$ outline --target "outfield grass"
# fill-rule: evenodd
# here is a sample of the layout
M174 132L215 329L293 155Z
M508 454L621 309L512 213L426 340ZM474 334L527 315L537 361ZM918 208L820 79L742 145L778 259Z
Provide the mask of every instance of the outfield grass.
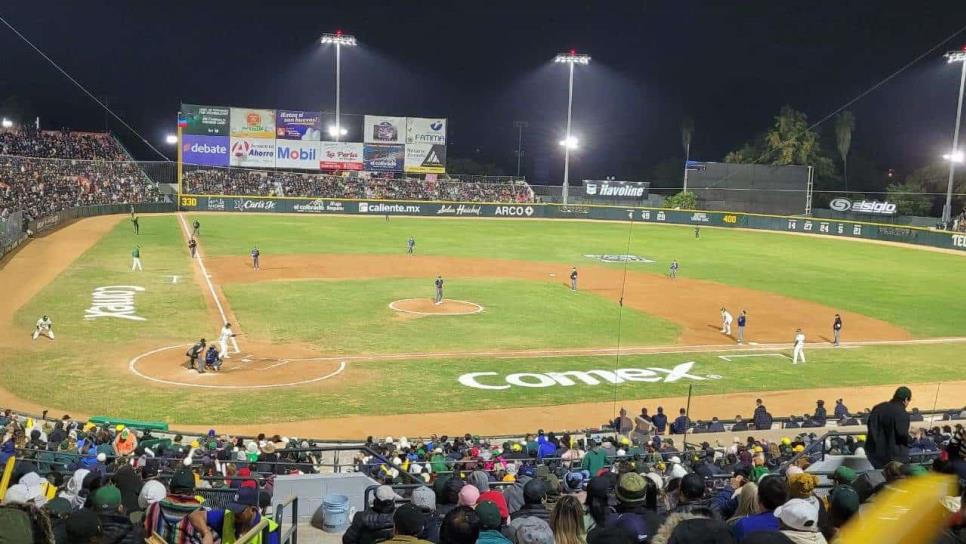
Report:
M590 347L617 345L620 322L621 342L627 345L666 345L674 342L680 329L671 322L640 312L625 308L622 317L617 303L588 292L573 293L563 285L529 281L461 279L447 287L446 296L452 300L466 300L485 306L480 314L457 316L406 317L388 308L390 302L407 298L432 297L426 281L417 279L380 279L345 281L291 281L225 285L223 289L246 333L278 343L298 341L315 344L325 353L385 353L495 349Z

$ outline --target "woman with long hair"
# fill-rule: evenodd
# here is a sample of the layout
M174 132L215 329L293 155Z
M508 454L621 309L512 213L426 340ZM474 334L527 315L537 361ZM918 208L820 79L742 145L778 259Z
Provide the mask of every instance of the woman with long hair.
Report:
M583 507L577 498L572 495L564 495L554 506L550 514L549 523L553 533L555 544L586 544L586 536Z
M729 526L734 524L737 520L747 516L758 514L757 497L758 486L754 483L749 482L744 484L736 493L738 500L738 506L733 516L727 520Z

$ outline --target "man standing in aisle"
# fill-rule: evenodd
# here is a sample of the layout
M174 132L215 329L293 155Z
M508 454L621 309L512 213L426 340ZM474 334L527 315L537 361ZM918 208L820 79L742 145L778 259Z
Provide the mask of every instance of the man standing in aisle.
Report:
M833 345L837 347L840 345L840 339L841 331L843 323L841 318L839 314L835 314L835 318L833 324L833 334L834 340Z
M805 342L805 335L801 329L797 329L794 339L793 354L793 365L798 363L800 358L802 363L806 362L804 350Z
M889 401L878 404L872 410L867 423L867 439L865 447L868 460L876 469L880 469L890 462L895 461L902 463L908 462L908 448L913 439L909 434L910 418L906 410L911 400L911 390L904 386L896 389L893 398Z
M131 270L134 271L134 270L143 271L143 270L140 258L140 246L138 243L132 251L132 266Z

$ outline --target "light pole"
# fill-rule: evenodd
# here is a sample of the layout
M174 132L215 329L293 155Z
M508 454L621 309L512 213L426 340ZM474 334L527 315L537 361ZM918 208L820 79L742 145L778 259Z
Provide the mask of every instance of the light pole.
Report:
M518 139L517 160L516 177L520 179L521 170L522 148L522 135L523 129L528 128L528 123L525 121L514 121L514 127L518 129Z
M328 130L330 135L338 142L342 136L348 132L341 127L340 112L341 63L341 46L353 47L357 45L355 37L351 35L343 34L341 30L337 30L335 34L323 34L321 41L322 44L334 44L336 48L336 97L335 126L330 126Z
M553 61L559 63L565 63L569 65L568 104L567 114L566 137L559 143L564 147L565 153L564 178L563 180L562 199L564 205L567 205L569 192L569 160L570 150L577 147L577 139L571 135L572 104L573 96L574 64L589 64L591 57L585 54L577 54L575 50L569 51L571 52L558 54Z
M961 70L961 76L959 94L957 105L957 113L951 156L961 153L958 146L958 140L959 136L964 93L964 87L966 87L966 46L962 50L947 52L945 56L949 64L958 62L962 65ZM952 213L951 203L954 179L956 160L949 160L949 171L946 200L942 216L942 225L948 226L951 219Z

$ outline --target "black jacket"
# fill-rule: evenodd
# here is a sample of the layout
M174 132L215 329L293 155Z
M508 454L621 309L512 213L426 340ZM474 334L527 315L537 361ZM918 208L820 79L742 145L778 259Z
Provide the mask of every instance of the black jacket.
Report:
M549 522L550 511L542 504L525 504L522 508L510 515L510 519L513 520L529 517L534 517Z
M101 542L104 544L142 544L144 541L144 536L140 525L133 524L127 515L116 512L102 512L98 514L101 523L103 534Z
M377 512L375 509L357 513L353 518L351 524L342 537L342 544L372 544L379 541L391 539L393 535L393 510L386 512Z
M880 469L893 460L904 463L908 462L908 446L911 441L909 434L910 420L903 404L899 401L890 401L878 404L873 409L869 417L867 427L866 454L870 462L876 469Z

